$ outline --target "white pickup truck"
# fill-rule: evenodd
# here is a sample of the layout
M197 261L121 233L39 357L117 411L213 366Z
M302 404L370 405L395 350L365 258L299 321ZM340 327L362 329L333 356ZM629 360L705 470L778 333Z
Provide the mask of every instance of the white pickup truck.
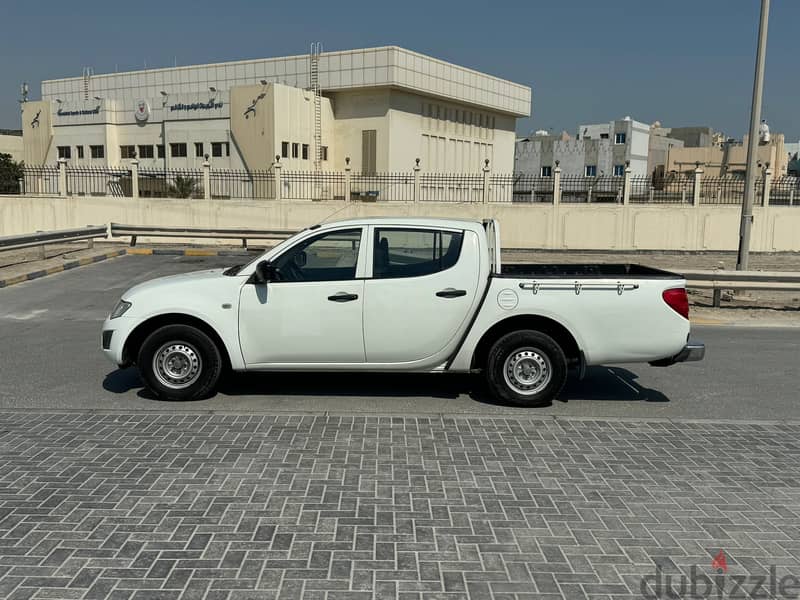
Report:
M430 218L373 218L316 225L299 233L245 265L160 278L136 286L125 293L102 327L102 348L109 359L119 366L137 365L146 386L160 398L172 400L196 399L212 394L223 371L330 371L483 372L492 393L502 401L528 406L548 403L560 393L571 367L581 376L587 365L640 362L661 366L704 358L704 345L689 342L688 301L682 276L637 265L596 265L516 264L501 266L498 223Z

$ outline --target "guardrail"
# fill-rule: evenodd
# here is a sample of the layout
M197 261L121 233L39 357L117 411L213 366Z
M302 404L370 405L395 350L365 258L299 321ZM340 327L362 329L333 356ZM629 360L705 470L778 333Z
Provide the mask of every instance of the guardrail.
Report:
M695 289L711 289L713 293L713 307L720 307L721 301L721 294L723 290L754 290L777 291L800 291L800 272L770 271L733 271L717 269L718 270L686 270L682 272L687 281L687 287Z
M297 231L283 230L265 230L229 228L214 229L183 227L158 227L136 226L115 223L111 222L109 228L110 236L131 236L130 246L135 246L138 236L151 237L216 238L229 239L241 239L243 248L247 248L247 239L285 240Z
M69 242L87 240L89 249L93 247L94 238L106 238L108 231L107 226L89 226L81 228L51 231L0 237L0 251L20 249L39 246L40 250L40 258L45 259L45 245L60 242Z

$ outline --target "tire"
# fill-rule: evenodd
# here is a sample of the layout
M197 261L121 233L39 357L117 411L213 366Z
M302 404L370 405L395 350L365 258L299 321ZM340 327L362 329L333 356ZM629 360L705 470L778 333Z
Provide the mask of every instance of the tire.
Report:
M137 363L140 374L147 388L162 400L179 401L203 399L212 394L223 370L223 361L219 349L214 341L204 332L194 327L186 325L169 325L157 329L146 338L139 351Z
M528 407L547 405L558 396L565 384L568 370L566 357L560 345L546 334L532 330L522 330L506 334L495 342L488 355L485 373L489 389L495 398L507 403Z

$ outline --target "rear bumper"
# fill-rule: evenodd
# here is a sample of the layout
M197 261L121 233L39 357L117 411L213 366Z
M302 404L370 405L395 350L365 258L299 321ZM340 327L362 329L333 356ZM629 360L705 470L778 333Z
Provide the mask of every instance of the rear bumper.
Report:
M702 342L692 341L688 341L682 350L678 354L668 358L650 362L649 365L661 367L673 365L677 363L699 361L704 359L705 353L705 346Z

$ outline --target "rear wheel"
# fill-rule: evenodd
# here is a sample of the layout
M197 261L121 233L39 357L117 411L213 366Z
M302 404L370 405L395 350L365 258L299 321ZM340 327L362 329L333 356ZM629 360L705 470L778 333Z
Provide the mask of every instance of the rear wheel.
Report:
M213 340L204 332L194 327L186 325L169 325L157 329L146 338L140 349L137 362L140 373L147 387L160 398L166 400L193 400L205 397L212 393L219 379L223 365L220 352Z
M485 373L488 385L493 395L500 400L522 406L538 406L550 403L560 392L566 380L567 374L567 361L563 350L550 336L534 330L523 330L507 334L495 342L488 355Z

